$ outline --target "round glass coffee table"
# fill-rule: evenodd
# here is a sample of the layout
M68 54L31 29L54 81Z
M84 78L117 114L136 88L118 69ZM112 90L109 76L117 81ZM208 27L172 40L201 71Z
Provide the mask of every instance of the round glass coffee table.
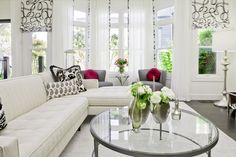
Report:
M98 145L100 144L110 149L118 152L124 154L136 157L189 157L207 153L205 154L209 157L211 156L211 149L217 144L219 136L218 129L208 120L200 115L186 110L182 110L181 119L179 120L172 120L171 113L166 122L162 124L162 135L160 135L160 125L155 122L154 121L151 114L149 115L148 119L145 124L144 123L137 134L132 130L132 126L131 121L128 115L128 108L126 107L124 108L115 108L108 111L102 113L93 118L90 124L90 129L91 133L94 138L94 149L93 156L98 157ZM160 141L160 136L163 138Z

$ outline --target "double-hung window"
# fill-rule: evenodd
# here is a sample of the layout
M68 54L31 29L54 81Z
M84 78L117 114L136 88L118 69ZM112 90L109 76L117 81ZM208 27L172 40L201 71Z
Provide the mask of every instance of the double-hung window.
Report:
M216 53L212 52L212 35L213 31L210 29L199 29L198 32L198 48L199 52L198 59L198 73L199 75L203 75L216 74Z
M172 71L172 57L173 37L173 21L174 11L174 7L169 7L157 11L156 14L155 23L156 21L155 33L156 53L156 62L157 68L159 68L167 71L170 72Z

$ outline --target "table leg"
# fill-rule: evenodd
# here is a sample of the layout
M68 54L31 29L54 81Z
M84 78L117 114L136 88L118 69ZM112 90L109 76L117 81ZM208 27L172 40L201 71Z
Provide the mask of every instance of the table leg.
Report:
M210 149L207 153L208 157L211 157L211 151Z
M98 143L94 138L94 157L98 157Z
M160 140L162 140L162 123L160 123Z

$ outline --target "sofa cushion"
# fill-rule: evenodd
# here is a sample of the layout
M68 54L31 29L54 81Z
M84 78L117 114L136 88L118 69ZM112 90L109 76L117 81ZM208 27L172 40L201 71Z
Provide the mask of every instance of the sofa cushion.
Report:
M0 136L6 136L15 137L18 139L19 145L20 157L39 157L48 156L48 155L66 134L74 125L81 117L83 114L87 114L87 99L80 97L75 97L71 98L61 98L53 99L27 113L8 123L8 127L0 132Z
M111 82L99 82L99 87L113 86L113 83Z
M132 97L129 91L129 87L117 86L111 86L109 87L104 87L95 89L91 89L85 92L81 93L79 93L79 96L86 97L88 100L89 106L125 106L129 105L130 101L132 98ZM72 96L67 96L70 97L74 97Z
M44 85L42 80L40 76L38 75L33 75L29 76L14 78L0 81L0 95L2 99L2 104L4 104L3 108L6 114L6 118L7 122L12 120L25 113L30 111L40 105L46 102L46 93Z
M73 79L69 81L59 82L53 82L47 83L46 88L47 98L48 100L53 98L57 98L68 95L74 95L79 93L79 90L76 82L77 80L75 79Z
M147 80L149 81L153 81L153 78L155 78L155 81L158 81L160 77L161 73L157 68L153 68L149 70L147 74Z
M84 73L84 78L87 79L99 79L97 72L91 69L87 69L89 70L85 70Z

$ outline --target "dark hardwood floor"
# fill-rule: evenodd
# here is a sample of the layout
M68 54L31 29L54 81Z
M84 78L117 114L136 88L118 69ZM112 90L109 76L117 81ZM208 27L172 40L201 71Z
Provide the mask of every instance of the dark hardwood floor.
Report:
M234 115L230 115L228 118L227 109L225 108L220 108L213 105L213 101L190 101L192 102L187 102L187 104L203 116L210 120L211 121L220 129L229 136L235 140L236 140L236 119Z

